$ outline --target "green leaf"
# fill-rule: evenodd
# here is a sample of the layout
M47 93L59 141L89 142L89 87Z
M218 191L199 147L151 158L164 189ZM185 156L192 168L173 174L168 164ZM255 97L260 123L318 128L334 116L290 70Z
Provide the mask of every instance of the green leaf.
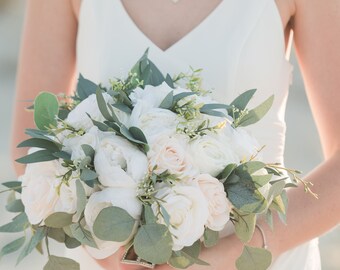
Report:
M243 172L244 172L248 175L252 174L256 172L265 167L265 163L258 161L251 161L243 163L236 168L236 169L239 175L240 174Z
M230 107L230 105L222 104L215 103L211 104L207 104L203 105L204 106L200 109L203 110L208 110L223 109L229 109Z
M74 238L80 242L81 244L95 248L97 248L97 246L90 231L89 231L85 229L79 224L72 224L71 226L70 224L70 229Z
M146 144L148 143L146 138L143 132L140 128L136 127L135 128L134 126L129 128L129 132L131 133L133 137L139 141L140 141Z
M25 229L29 227L29 224L27 216L24 212L13 218L12 222L6 224L0 227L0 232L4 232L11 233L21 232L25 230Z
M34 105L34 120L37 127L41 130L45 130L52 126L56 126L57 122L56 118L58 115L59 109L59 105L57 97L54 94L46 92L42 92L35 98Z
M163 264L167 262L170 258L172 254L172 239L167 227L164 225L153 223L155 224L146 224L141 226L138 231L134 239L134 248L137 255L143 259L149 262L157 264Z
M192 246L188 247L184 247L182 250L178 251L172 253L172 257L170 259L168 263L173 267L180 269L185 269L189 267L194 264L204 265L205 266L209 266L209 264L199 259L198 257L200 253L201 247L200 242L198 239Z
M253 89L246 91L237 97L230 105L235 107L241 110L244 110L253 96L257 90L256 89Z
M219 239L219 232L211 230L212 229L206 228L204 232L204 246L209 248L216 245Z
M128 239L131 234L136 222L134 218L129 215L126 211L118 207L111 206L113 207L108 207L103 209L98 215L94 223L93 230L95 236L102 240L109 241L123 242Z
M194 95L197 95L197 93L193 92L181 92L183 93L176 94L173 98L173 105L177 104L180 100L186 97Z
M2 248L0 252L0 259L5 255L15 252L21 248L24 245L26 237L22 237L20 238L15 240L9 243Z
M254 214L245 214L239 213L236 211L234 211L235 223L234 221L235 230L236 234L241 241L245 243L249 242L254 234L256 222L256 215Z
M91 157L92 161L93 160L95 153L95 151L91 145L83 144L81 145L83 152L84 150L85 155Z
M28 147L36 147L46 149L51 151L52 152L60 151L60 150L62 147L62 145L56 142L54 142L50 140L38 138L30 138L20 143L17 147L17 148Z
M63 229L52 228L48 228L47 233L48 237L49 237L55 240L60 243L64 243L65 242L65 238L66 236L64 231L63 230Z
M274 183L271 187L268 194L268 200L271 200L269 199L274 198L280 195L281 195L281 194L284 189L286 184L285 181L281 181Z
M89 169L82 169L80 177L81 180L86 182L88 181L97 179L98 175L97 173Z
M67 235L65 235L65 246L70 249L73 249L79 247L81 244L78 240L74 238Z
M41 227L39 227L34 233L27 245L24 247L19 256L16 264L19 264L25 257L31 253L42 240L45 236L46 232L45 228Z
M168 73L165 78L165 82L169 85L168 86L174 89L175 88L174 83L172 78Z
M227 165L223 171L217 176L217 179L222 180L224 180L228 178L237 166L237 164L231 164Z
M80 264L75 261L71 259L62 257L58 257L53 255L50 255L47 263L44 267L43 270L80 270Z
M53 153L53 156L59 159L59 158L64 160L67 161L71 161L71 154L68 153L64 151L61 151Z
M173 102L174 98L173 91L170 91L163 100L160 105L159 108L165 109L169 109L173 106Z
M52 134L50 132L46 130L30 129L26 129L24 133L33 138L37 138L47 140L49 140L53 142L55 141L53 139L48 137L48 136Z
M257 187L261 187L269 183L272 178L272 175L271 174L267 174L265 175L252 175L252 178Z
M63 212L57 212L52 214L45 219L45 224L47 227L56 228L62 228L71 224L73 215Z
M105 119L111 122L115 122L115 119L111 114L108 109L108 106L111 106L107 104L103 96L102 90L99 87L96 92L96 95L98 107L101 113Z
M98 85L87 79L85 79L80 73L78 80L76 95L81 101L85 99L89 96L96 93L96 91L98 87Z
M148 143L145 143L145 142L138 139L133 136L129 130L128 128L123 125L120 127L120 131L121 135L131 142L139 144L145 145Z
M2 183L2 185L10 189L12 189L16 192L21 193L22 189L21 185L23 184L19 181L8 181L10 182L6 182Z
M272 256L270 252L264 249L247 246L245 246L242 255L237 259L236 264L238 270L266 270L268 269L270 265L272 260Z
M18 199L16 200L15 200L11 202L6 205L6 210L10 212L16 213L20 212L24 212L25 207L24 206L21 200L22 199Z
M152 206L147 205L143 205L144 211L144 219L146 224L150 224L158 222L157 221L157 219L151 207Z
M131 108L126 105L122 103L115 103L110 105L113 105L111 106L118 109L119 110L128 114L131 114L132 111Z
M81 180L76 180L76 185L77 203L77 211L75 215L75 217L78 221L79 220L85 208L87 202L87 198L85 190L83 184L79 181Z
M267 113L270 109L273 103L274 99L274 95L273 95L270 97L265 101L257 107L251 110L240 120L238 125L241 126L247 126L255 123L262 119Z
M204 109L201 108L200 111L201 113L206 114L212 116L224 118L226 117L226 114L223 113L219 111Z
M58 159L53 153L48 150L39 150L16 160L16 162L24 164L35 163L49 161Z

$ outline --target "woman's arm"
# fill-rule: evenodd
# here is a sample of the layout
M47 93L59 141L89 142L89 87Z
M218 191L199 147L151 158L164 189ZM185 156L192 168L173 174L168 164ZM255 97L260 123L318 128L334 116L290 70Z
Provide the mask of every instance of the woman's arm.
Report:
M295 14L293 22L293 26L295 33L295 44L298 58L306 86L308 96L320 135L325 157L325 161L307 176L306 180L314 183L313 191L320 195L318 200L309 195L305 194L302 187L289 191L289 207L287 219L287 225L282 224L276 216L273 233L263 221L259 221L264 229L266 235L269 248L275 257L296 246L321 235L340 223L340 202L339 198L340 190L340 127L339 123L340 113L340 2L336 0L321 1L317 0L295 0ZM221 240L215 248L204 250L201 258L211 263L211 267L192 266L189 270L202 270L206 269L223 270L235 269L235 260L241 253L242 246L236 236L232 235ZM251 245L260 247L263 241L257 230ZM156 270L171 270L170 266L162 265Z
M15 148L19 142L25 139L24 129L34 127L33 118L32 114L25 109L33 103L27 101L32 100L41 90L50 91L56 93L70 93L73 87L73 82L75 75L75 56L76 46L77 20L73 5L75 4L73 0L27 0L26 15L17 76L17 82L14 111L14 121L12 133L12 151L14 159L26 154L25 150ZM23 174L24 166L15 163L15 167L17 174Z

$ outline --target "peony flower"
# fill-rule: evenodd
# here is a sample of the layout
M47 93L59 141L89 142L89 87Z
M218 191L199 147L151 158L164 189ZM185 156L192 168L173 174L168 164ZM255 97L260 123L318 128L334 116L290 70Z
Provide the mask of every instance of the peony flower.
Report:
M121 208L127 211L134 219L139 220L141 215L142 209L142 205L140 201L136 198L136 188L120 188L107 188L101 191L93 193L90 197L86 206L84 213L86 224L91 232L93 233L93 226L96 219L101 210L107 207L114 206ZM86 247L89 252L94 258L98 259L102 259L107 257L111 255L116 252L119 248L127 244L133 237L137 230L137 226L136 225L129 238L126 241L122 242L104 241L99 239L93 234L94 239L99 249L88 247Z
M98 175L98 178L102 185L109 187L133 187L142 180L148 172L148 166L147 157L135 146L125 139L117 136L112 133L111 134L101 139L97 146L94 161L95 169Z
M55 212L55 207L59 199L56 189L60 182L60 178L57 177L66 173L66 169L62 167L59 161L54 160L41 163L32 163L27 165L24 175L19 178L22 182L23 189L22 190L21 199L25 207L25 211L31 224L38 224L41 222L51 214ZM35 150L31 149L28 153L32 153Z
M88 132L81 136L77 136L69 138L65 138L63 142L64 147L63 150L71 154L71 159L77 161L79 161L85 158L85 154L81 146L84 144L90 145L93 149L96 149L99 139L99 131L97 127L93 126L94 127L90 128Z
M231 208L231 204L227 198L226 192L225 192L223 184L217 179L208 174L201 174L194 179L198 184L208 203L209 213L208 220L206 226L210 229L214 231L221 231L225 226L229 220Z
M153 144L157 137L164 135L172 136L172 135L176 134L176 130L178 123L178 115L168 110L157 108L153 108L142 114L140 110L141 107L136 106L132 111L130 125L135 126L141 129L145 135L149 144Z
M189 147L189 152L193 159L194 164L199 168L200 173L206 173L216 177L228 164L233 163L238 163L238 159L234 152L229 139L225 136L218 136L215 134L209 134L195 139L190 142Z
M97 102L96 95L92 94L85 99L76 106L68 115L65 122L71 126L76 129L83 129L86 131L90 129L93 125L92 121L87 114L91 115L91 118L102 123L105 119L100 112ZM108 103L113 103L113 98L109 94L103 93L104 100Z
M176 135L171 137L166 136L162 136L155 141L148 153L149 165L149 169L154 171L155 174L160 174L166 171L179 177L183 179L189 179L197 175L198 171L193 165L192 159L188 153L187 144L188 142L186 137L181 135Z
M191 186L177 185L172 188L164 188L158 191L156 195L162 207L166 210L170 217L169 224L170 222L169 230L173 239L173 251L181 250L184 246L190 246L202 236L204 232L204 227L207 222L209 215L208 204L203 194L198 186ZM166 224L166 222L159 213L159 208L156 202L152 206L153 211L158 218L158 222L162 224Z

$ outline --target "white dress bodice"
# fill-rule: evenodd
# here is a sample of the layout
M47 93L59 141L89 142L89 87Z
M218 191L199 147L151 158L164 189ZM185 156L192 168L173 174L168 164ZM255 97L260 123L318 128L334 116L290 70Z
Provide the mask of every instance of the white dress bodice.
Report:
M149 58L165 73L175 74L188 71L190 66L196 69L203 68L202 75L206 89L212 90L214 98L222 102L229 103L239 94L247 90L256 88L257 92L251 102L250 107L260 103L273 94L275 95L274 103L269 113L258 123L248 128L261 144L266 146L263 151L265 161L283 163L286 125L284 119L289 86L291 82L292 66L286 58L284 35L281 18L274 0L223 0L213 12L189 33L169 48L163 51L154 44L135 24L129 16L120 0L82 0L79 22L77 45L77 63L78 71L85 77L97 83L107 84L111 78L124 77L147 48L149 48ZM321 270L317 240L313 240L285 253L275 260L270 270ZM68 250L66 255L72 257L81 262L81 269L100 269L82 249Z

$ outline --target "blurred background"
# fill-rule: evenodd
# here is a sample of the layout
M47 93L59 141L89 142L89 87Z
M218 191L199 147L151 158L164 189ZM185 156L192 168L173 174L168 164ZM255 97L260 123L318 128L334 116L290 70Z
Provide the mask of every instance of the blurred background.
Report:
M18 59L18 54L23 21L25 0L0 0L0 94L1 92L0 105L1 124L0 133L0 182L14 180L16 180L12 167L9 144L10 136L10 129L12 114L12 107L14 102L15 80L16 67ZM320 144L318 136L306 98L303 84L299 70L293 54L291 61L294 65L294 81L291 88L287 108L286 118L287 124L287 137L285 158L287 167L299 168L304 172L308 172L322 161L322 156ZM323 270L340 270L340 228L336 228L320 238L320 244ZM2 258L0 262L0 269L34 270L41 269L46 261L45 257L33 251L34 255L26 258L19 266L15 267L15 260L19 254L15 254ZM0 225L4 224L10 217L6 212L4 206L6 202L6 193L0 196ZM21 236L0 234L0 248L7 243ZM56 256L62 252L60 248L54 245L58 250Z

